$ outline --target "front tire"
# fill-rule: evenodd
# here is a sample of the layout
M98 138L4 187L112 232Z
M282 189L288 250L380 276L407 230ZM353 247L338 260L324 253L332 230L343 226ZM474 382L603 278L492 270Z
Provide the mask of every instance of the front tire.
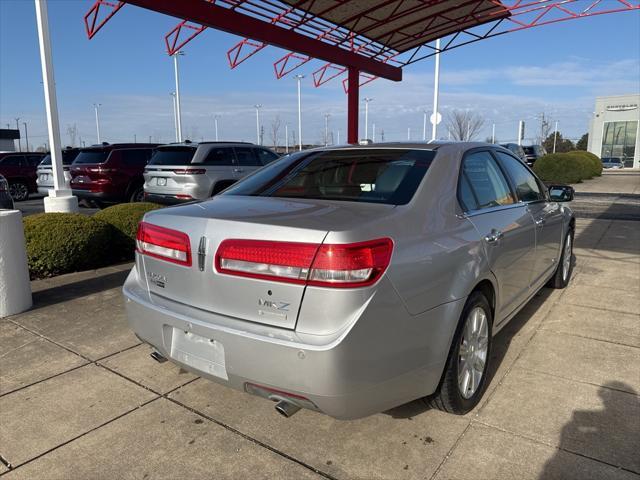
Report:
M144 190L142 186L135 188L131 194L130 197L129 201L132 203L143 202L144 200Z
M489 363L491 357L492 331L492 312L487 298L480 291L474 291L469 297L461 315L458 327L452 344L442 380L436 393L427 399L430 406L450 413L461 415L465 414L471 410L479 403L487 384L487 375Z
M549 282L549 286L558 289L562 289L566 287L570 280L573 268L573 246L574 232L571 228L567 233L564 240L562 248L562 253L555 273Z
M9 185L9 192L14 201L26 201L29 197L29 190L26 184L21 182L14 182Z

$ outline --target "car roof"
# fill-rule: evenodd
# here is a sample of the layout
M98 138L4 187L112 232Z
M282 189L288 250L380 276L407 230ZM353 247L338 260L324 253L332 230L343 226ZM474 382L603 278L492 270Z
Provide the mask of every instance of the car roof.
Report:
M161 145L157 143L118 143L114 144L93 145L79 149L82 151L103 150L123 149L130 148L128 149L141 148L155 148Z

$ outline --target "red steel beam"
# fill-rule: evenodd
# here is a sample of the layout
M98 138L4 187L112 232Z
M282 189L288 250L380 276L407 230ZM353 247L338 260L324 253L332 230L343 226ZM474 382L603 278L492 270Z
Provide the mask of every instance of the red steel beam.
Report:
M351 66L348 70L347 114L347 142L350 144L358 144L358 128L359 106L359 71Z
M394 81L402 81L402 69L363 56L295 32L237 12L232 10L199 0L182 0L178 2L171 0L127 0L125 2L150 10L191 21L209 27L250 38L326 61L346 66Z

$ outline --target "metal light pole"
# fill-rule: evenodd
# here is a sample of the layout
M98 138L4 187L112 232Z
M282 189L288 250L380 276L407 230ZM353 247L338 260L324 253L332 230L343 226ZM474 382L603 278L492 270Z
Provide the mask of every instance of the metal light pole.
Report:
M411 129L412 128L408 127L407 132L407 140L410 141L411 137Z
M556 153L556 147L558 128L558 121L555 121L554 137L553 146L553 153Z
M45 212L78 212L77 198L73 196L65 182L62 161L62 154L58 113L49 29L47 4L47 0L35 0L35 5L43 83L49 140L51 145L52 171L54 179L54 189L49 191L49 195L43 199Z
M425 109L423 112L423 141L426 141L427 123L427 113L428 113Z
M97 143L100 144L101 142L100 124L99 121L99 114L98 112L99 108L102 104L98 103L94 103L93 105L95 113L95 117L97 134Z
M182 142L183 138L182 133L181 108L180 94L179 79L179 75L178 56L184 55L184 52L178 51L173 55L174 63L175 82L176 86L175 90L176 108L176 116L177 132L178 142Z
M369 102L373 100L374 99L366 97L363 99L365 103L365 132L364 139L367 140L368 138L368 108Z
M372 140L375 144L376 138L376 127L374 122L372 125Z
M340 131L338 128L337 133L337 144L340 145Z
M493 123L492 126L492 144L496 143L495 142L495 123Z
M325 124L325 146L328 146L328 138L329 140L328 133L328 121L330 114L326 113L324 114Z
M28 136L27 123L25 122L23 122L23 124L25 131L26 149L27 153L29 150L29 143Z
M18 131L19 134L19 122L20 118L18 117L16 117L15 120L16 124L16 128ZM22 151L21 147L21 143L20 136L18 133L18 144L20 153Z
M170 92L170 96L172 97L173 115L174 119L174 123L175 141L179 143L178 126L177 109L176 100L176 96L175 92Z
M256 144L261 144L260 139L260 128L259 109L263 106L260 104L253 105L255 106L256 112L256 133L257 137Z
M302 130L301 107L301 81L304 77L304 75L299 74L294 77L297 81L298 106L298 133L299 147L299 151L302 151Z
M289 146L288 129L288 124L285 124L285 153L289 154Z
M438 113L439 89L440 61L440 39L436 39L436 48L437 52L435 56L434 88L433 111L432 134L432 140L435 141L437 137Z
M219 141L218 130L218 120L219 116L218 115L214 115L215 136L215 140L218 141Z

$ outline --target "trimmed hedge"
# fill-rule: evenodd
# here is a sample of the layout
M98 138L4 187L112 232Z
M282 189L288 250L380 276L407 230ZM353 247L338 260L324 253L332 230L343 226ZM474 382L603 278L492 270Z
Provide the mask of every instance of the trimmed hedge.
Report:
M43 213L24 218L24 227L29 268L31 275L35 277L46 277L76 271L97 268L107 264L108 260L103 253L108 247L111 236L111 230L108 224L95 218L76 213Z
M125 203L112 206L98 212L93 217L107 223L111 228L111 240L109 248L109 256L111 260L115 261L131 259L134 255L136 235L138 224L142 219L145 213L162 207L154 203L144 202L137 203Z
M578 183L586 179L601 175L602 169L602 165L600 159L596 156L590 153L581 151L571 151L573 152L550 154L546 155L536 161L533 167L534 172L545 182L566 183Z

